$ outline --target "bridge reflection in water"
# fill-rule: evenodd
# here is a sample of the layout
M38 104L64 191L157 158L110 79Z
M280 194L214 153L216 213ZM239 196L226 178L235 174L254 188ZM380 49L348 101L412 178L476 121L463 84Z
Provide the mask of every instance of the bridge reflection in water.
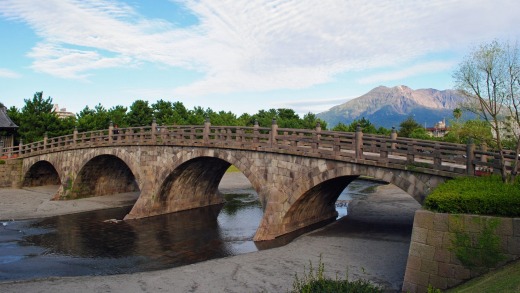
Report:
M222 257L240 254L285 245L296 237L316 227L316 226L283 236L272 241L253 242L253 238L263 213L257 196L252 189L250 194L225 194L227 204L212 206L147 218L137 221L106 222L107 219L120 219L127 214L130 208L114 209L61 216L38 220L8 222L6 226L0 227L0 281L27 279L55 276L90 275L104 275L164 269ZM339 200L348 200L354 197L361 197L377 184L372 182L356 180L346 189ZM347 212L344 206L337 210L341 216Z

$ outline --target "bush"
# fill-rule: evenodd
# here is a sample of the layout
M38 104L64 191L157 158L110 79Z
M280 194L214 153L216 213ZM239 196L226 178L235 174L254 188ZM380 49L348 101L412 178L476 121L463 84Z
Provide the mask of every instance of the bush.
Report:
M340 293L344 292L353 293L374 293L383 292L381 288L372 284L365 280L348 281L348 277L344 280L338 279L334 280L324 277L324 264L322 263L320 258L319 264L317 269L315 272L311 262L310 264L309 273L304 273L304 276L301 280L296 274L293 286L293 290L290 292L307 293L337 292Z
M518 181L512 184L504 184L499 176L486 176L484 177L461 177L450 180L438 186L426 199L424 203L425 208L434 212L476 214L497 216L516 217L520 217L520 182Z

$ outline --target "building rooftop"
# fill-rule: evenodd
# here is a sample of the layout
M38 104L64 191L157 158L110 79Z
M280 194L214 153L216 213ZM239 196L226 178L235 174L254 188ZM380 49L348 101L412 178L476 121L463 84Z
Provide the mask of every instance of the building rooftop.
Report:
M17 128L19 127L9 118L9 117L7 113L7 108L5 107L0 107L0 129L6 129L13 130Z

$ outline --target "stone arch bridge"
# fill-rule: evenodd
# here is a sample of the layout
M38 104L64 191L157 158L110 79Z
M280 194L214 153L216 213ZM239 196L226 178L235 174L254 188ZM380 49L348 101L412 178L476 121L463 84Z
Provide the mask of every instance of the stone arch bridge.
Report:
M111 126L108 130L75 134L53 138L46 138L42 141L2 150L4 156L21 160L21 186L61 184L54 199L71 199L89 196L98 196L123 192L140 191L140 196L125 219L135 219L222 203L223 199L218 190L220 180L230 165L234 165L247 177L258 194L264 210L263 218L254 238L256 241L273 239L279 236L322 221L336 219L335 200L349 183L360 176L367 176L397 185L421 203L434 187L449 178L466 174L473 175L478 165L493 164L485 157L491 155L484 150L476 150L473 145L461 145L405 139L398 139L394 131L390 137L367 135L358 130L354 133L322 131L318 125L315 130L280 129L274 120L271 128L211 126L208 120L203 126L153 126L121 129L116 133Z

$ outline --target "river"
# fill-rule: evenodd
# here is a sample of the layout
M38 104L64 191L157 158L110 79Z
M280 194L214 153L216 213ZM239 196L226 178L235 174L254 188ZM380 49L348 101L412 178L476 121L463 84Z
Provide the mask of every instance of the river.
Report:
M164 269L212 259L241 254L286 244L302 233L296 233L271 242L256 243L252 240L262 216L262 209L256 193L253 189L239 189L236 193L230 192L225 194L226 204L130 221L120 221L111 219L122 219L129 211L131 207L104 210L59 216L42 219L4 222L0 224L0 281L13 280L22 280L58 276L105 275ZM348 202L353 199L362 197L373 191L379 183L363 180L355 180L341 194L336 204L339 217L346 216Z

